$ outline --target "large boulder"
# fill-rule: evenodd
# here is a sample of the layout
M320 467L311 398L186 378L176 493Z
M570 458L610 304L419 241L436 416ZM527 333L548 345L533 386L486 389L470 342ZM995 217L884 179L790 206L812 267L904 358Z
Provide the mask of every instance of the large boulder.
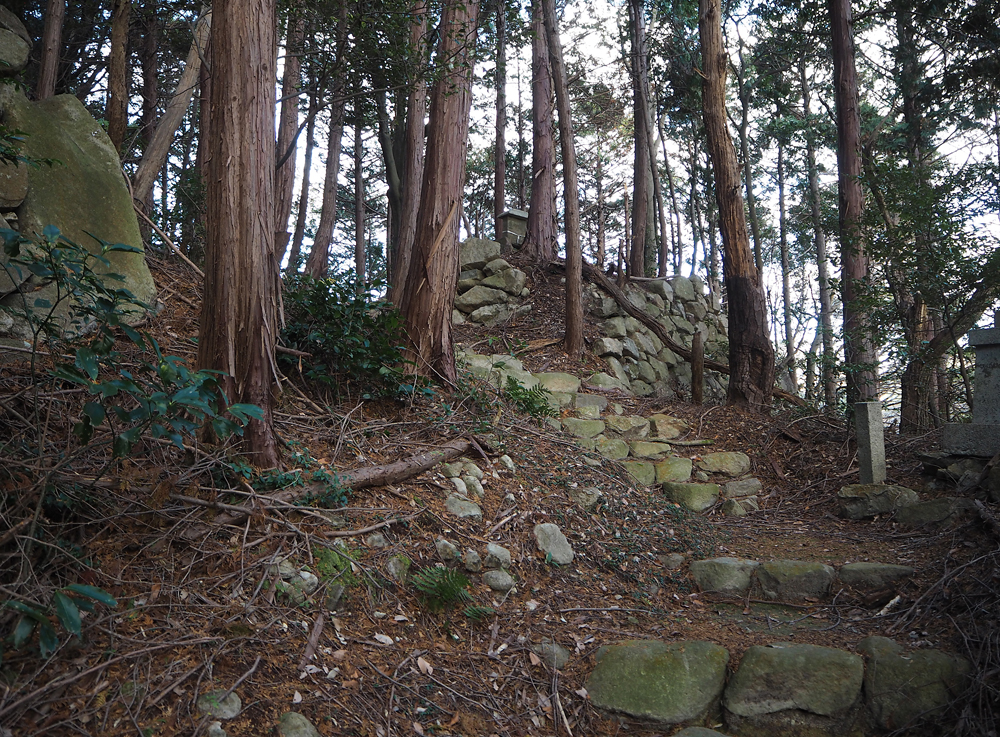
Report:
M7 8L0 6L0 76L4 77L13 75L23 70L26 65L32 45L32 40L20 19Z
M700 589L705 592L713 592L737 596L744 596L750 588L754 571L760 565L757 561L727 557L722 557L694 562L690 565L690 571Z
M727 726L743 737L836 737L855 734L855 726L860 710L864 666L861 658L851 653L830 648L790 643L775 643L769 646L753 646L747 649L737 671L729 682L723 701Z
M756 572L765 596L770 599L778 599L788 601L798 601L825 597L829 592L836 573L831 566L816 562L785 560L776 560L763 563Z
M696 463L700 469L709 473L715 473L735 477L748 473L751 465L749 456L741 452L715 452L706 454Z
M596 654L597 664L585 686L592 704L600 709L667 724L702 723L715 712L725 681L729 655L727 650L713 643L697 641L667 643L654 640L639 640L601 648Z
M903 647L888 638L874 636L866 638L859 643L857 649L867 660L864 682L865 702L870 719L882 730L900 730L918 721L932 719L943 711L964 690L966 680L971 670L970 665L965 659L934 650L905 651Z
M920 500L915 491L898 485L874 484L853 484L842 487L837 494L838 507L840 516L850 519L865 519L888 513L903 507L914 504Z
M0 88L0 107L3 111L3 121L9 128L26 132L21 148L22 155L35 160L52 159L54 164L27 167L28 192L17 210L19 230L26 236L39 236L47 225L54 225L67 238L96 253L101 248L95 237L110 243L122 243L141 250L143 245L131 198L122 176L120 159L105 131L77 98L71 95L59 95L40 102L30 102L20 89L8 85ZM114 272L124 276L125 282L111 282L109 286L126 288L139 300L151 305L155 297L155 286L142 253L118 253L109 253L110 268L94 265L98 273ZM55 285L48 285L33 293L33 297L55 301ZM0 282L0 292L10 292L13 286L7 278ZM16 300L18 295L10 295L4 301Z
M489 263L500 257L501 246L498 242L476 238L469 238L460 245L460 270L482 269Z

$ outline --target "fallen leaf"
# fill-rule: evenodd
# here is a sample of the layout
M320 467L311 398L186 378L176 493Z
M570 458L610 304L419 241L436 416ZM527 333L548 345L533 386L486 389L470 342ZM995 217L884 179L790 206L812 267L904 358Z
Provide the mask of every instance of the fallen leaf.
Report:
M533 652L529 652L529 658L532 665L535 666L539 665L541 663L541 659Z
M298 704L302 702L303 698L301 694L296 690L294 693L293 699L292 700L293 704Z
M418 657L417 662L418 667L423 674L429 676L433 674L433 667L427 660L422 657Z
M576 694L582 698L585 699L589 698L589 695L586 689L581 687L581 688L575 691Z
M333 652L331 656L333 660L339 662L345 660L348 654L347 650L343 649L340 649L334 652Z
M413 731L419 735L423 735L424 733L423 729L419 722L413 722L412 725Z
M391 645L394 644L394 640L389 636L380 633L374 635L374 639L380 643L387 645Z

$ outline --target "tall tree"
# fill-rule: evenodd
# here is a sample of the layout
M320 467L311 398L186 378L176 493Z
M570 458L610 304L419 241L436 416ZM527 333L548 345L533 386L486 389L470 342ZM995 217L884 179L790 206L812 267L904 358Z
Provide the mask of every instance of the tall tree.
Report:
M363 112L359 103L360 99L360 94L356 97L354 113L354 188L355 198L354 202L355 218L355 272L357 279L357 290L364 293L367 277L365 226L366 214L365 191L363 165L363 130L362 126Z
M505 2L496 2L496 106L494 156L494 238L499 239L502 229L500 218L505 210L506 152L506 43L506 31Z
M566 72L558 29L554 0L542 0L544 23L559 116L560 145L563 163L566 246L566 293L564 350L572 359L580 359L583 349L582 270L579 193L575 145Z
M630 276L637 277L645 276L648 243L651 239L647 229L650 211L651 190L650 151L650 132L647 127L649 119L644 85L646 77L645 34L642 0L628 0L630 27L631 51L631 66L633 81L634 156L631 248L628 261L628 272Z
M301 257L301 248L304 236L306 222L309 211L309 203L311 180L312 159L315 146L315 123L318 112L318 94L312 93L309 97L309 103L305 135L306 143L302 180L296 216L296 222L291 242L288 264L296 269Z
M551 64L541 6L542 0L532 0L531 8L532 60L532 123L533 127L531 185L527 233L523 250L539 262L551 261L555 257L557 235L555 176L555 152L553 134L553 101Z
M272 423L273 395L276 379L274 349L277 332L279 286L274 247L274 178L276 49L274 0L227 0L216 4L213 34L212 136L207 181L207 235L204 296L200 323L198 367L226 372L223 388L230 401L257 404L263 411L263 419L251 421L244 435L245 451L257 467L272 467L278 463L278 446Z
M703 117L715 178L715 190L723 241L723 275L729 303L729 361L730 373L727 401L732 404L762 411L770 405L775 375L774 351L768 333L765 295L749 242L745 212L740 190L741 183L732 140L728 129L725 105L727 57L723 45L721 27L721 0L700 0L699 27L702 52L703 80Z
M66 9L66 0L47 0L44 30L42 40L41 65L35 95L37 100L43 100L54 95L56 83L59 72L59 60L62 47L62 32Z
M412 361L415 371L452 383L457 380L451 324L458 268L458 240L465 174L471 99L471 82L478 12L478 0L447 0L442 11L437 55L439 71L430 95L430 117L424 174L414 247L406 285L404 327L407 338L406 358Z
M856 71L850 0L828 0L831 28L838 141L837 156L838 163L839 229L841 248L845 368L847 376L847 397L849 405L855 402L876 400L878 396L877 359L873 344L872 329L862 301L866 294L869 271L868 257L861 227L864 205L864 195L861 178L861 138L858 81Z
M283 260L289 240L287 225L292 205L296 164L295 147L299 128L298 109L301 80L301 48L305 30L305 19L296 14L288 18L287 25L281 93L281 102L276 151L275 198L276 251L279 264Z
M406 283L414 246L424 164L425 121L427 109L427 86L422 70L427 50L426 38L428 30L429 18L425 1L417 0L411 12L409 51L420 63L408 95L403 149L401 181L400 232L393 266L390 299L402 312Z
M128 104L129 52L128 35L130 20L131 0L114 0L110 45L110 56L108 62L108 91L105 115L108 122L108 135L116 150L121 153L127 130L128 118Z

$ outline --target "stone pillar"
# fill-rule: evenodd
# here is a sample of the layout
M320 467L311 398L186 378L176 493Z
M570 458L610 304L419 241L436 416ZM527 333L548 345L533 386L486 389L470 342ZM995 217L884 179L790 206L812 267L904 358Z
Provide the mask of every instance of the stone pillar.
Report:
M856 432L858 447L860 484L882 484L886 478L886 466L884 444L884 431L881 402L876 401L854 403Z
M511 209L504 212L500 217L500 222L502 233L497 234L497 239L501 244L504 253L520 247L526 238L528 213L517 209Z
M976 356L974 382L973 423L948 424L943 428L942 449L949 454L991 457L1000 451L1000 326L987 329L973 330L968 333L970 346L974 348Z

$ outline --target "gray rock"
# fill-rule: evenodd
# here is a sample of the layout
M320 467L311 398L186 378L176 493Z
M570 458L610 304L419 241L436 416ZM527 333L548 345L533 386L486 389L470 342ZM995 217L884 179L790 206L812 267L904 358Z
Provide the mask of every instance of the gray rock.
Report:
M652 339L647 335L641 332L636 332L633 338L637 346L645 356L655 356L659 349L653 343Z
M387 547L389 544L383 533L375 532L366 537L365 541L368 546L374 548L379 549Z
M655 464L655 483L672 482L685 482L690 479L692 471L692 463L691 459L677 456L673 456L662 459Z
M875 590L890 586L912 576L915 572L913 568L908 566L868 562L845 564L839 571L839 578L845 584L854 588Z
M750 471L750 459L746 454L739 452L714 452L705 454L697 463L698 468L709 473L715 473L734 477L741 476Z
M28 166L23 163L17 164L0 162L0 211L12 210L18 207L27 195L28 181Z
M291 585L301 591L308 596L315 592L318 588L320 583L317 576L307 570L301 570L291 581Z
M222 725L221 721L214 721L209 723L206 732L207 737L228 737L228 736Z
M619 358L622 357L623 346L621 340L616 338L602 337L595 340L592 347L595 354L601 357L612 356Z
M679 275L670 278L670 283L677 299L684 301L693 301L695 298L695 291L690 279Z
M663 414L654 414L648 418L651 431L653 436L660 439L668 440L676 438L688 431L689 427L687 423L683 420Z
M589 377L587 381L594 388L606 390L625 390L626 386L618 379L604 372L598 372Z
M749 496L735 499L727 499L723 502L722 509L723 514L729 516L742 517L746 515L761 510L757 496Z
M516 471L516 467L509 455L504 454L498 458L498 462L503 468L512 473Z
M242 705L240 697L234 692L226 696L226 690L216 690L205 693L198 697L196 705L200 713L223 720L231 720L241 713Z
M798 601L821 598L828 595L836 573L831 566L816 562L785 560L775 560L762 563L757 570L757 577L761 584L765 597L772 599L779 599L787 601Z
M573 562L574 553L570 544L558 526L553 523L544 523L535 525L533 532L539 549L546 554L546 558L556 565L567 565Z
M676 570L682 567L685 560L685 556L679 553L673 553L665 555L659 555L658 559L664 566L667 570Z
M296 712L287 712L280 717L278 727L278 733L280 737L320 737L320 734L308 719L304 716Z
M471 313L484 306L505 304L510 299L504 291L481 285L478 285L457 297L455 301L455 307L464 313Z
M404 583L407 580L412 563L408 557L402 556L395 556L390 558L386 565L386 572L392 579L400 583Z
M482 577L483 582L491 589L498 592L505 593L511 590L515 584L513 577L505 569L493 569L485 572Z
M449 479L454 486L458 494L464 496L468 496L469 492L468 488L464 479L457 477L453 477Z
M894 520L899 523L906 526L920 526L930 524L944 524L953 522L975 509L975 500L966 498L943 497L935 499L919 502L899 508L895 513Z
M722 494L725 499L734 499L743 497L754 496L761 492L763 487L761 483L757 478L750 478L727 482L723 487Z
M641 359L642 355L634 340L630 338L624 338L622 341L622 353L623 357L632 359L637 361Z
M631 453L634 457L641 458L659 459L664 455L671 452L672 448L669 444L652 442L640 440L636 440L629 443Z
M290 559L282 559L277 564L270 567L271 576L277 574L283 581L290 581L297 577L300 569Z
M435 542L436 550L439 557L445 564L450 565L457 564L461 559L461 555L457 547L449 541L443 538L438 538Z
M842 487L837 494L839 515L848 519L866 519L914 504L919 501L919 497L915 491L902 486L879 484L853 484Z
M596 406L586 406L575 409L576 416L581 419L586 419L595 420L601 418L601 412Z
M512 268L511 264L502 258L496 258L485 265L483 271L485 276L491 276Z
M703 721L716 707L724 686L729 655L725 649L713 643L694 641L668 643L652 640L641 640L603 647L597 653L597 664L585 685L592 704L598 708L664 724L682 724Z
M738 734L753 735L773 734L800 737L812 737L856 734L853 729L860 709L860 699L864 667L862 658L847 652L830 648L788 643L775 643L769 646L751 646L744 654L738 670L731 679L723 699L727 726Z
M664 279L660 279L646 283L647 288L650 292L659 296L666 302L672 302L674 298L674 290L668 281Z
M618 438L609 438L602 435L596 438L596 450L605 458L612 460L618 460L626 458L629 453L629 447L626 442Z
M597 487L585 487L581 488L568 488L567 493L580 508L586 511L593 511L599 504L603 498L602 492Z
M466 570L473 573L477 573L481 571L483 567L483 563L481 557L478 552L472 549L467 549L463 556L463 563Z
M26 65L31 48L30 44L16 34L6 29L0 29L0 76L10 76L22 70Z
M591 308L591 313L597 317L604 318L611 317L619 314L619 308L616 301L612 298L602 297L596 300Z
M608 431L620 435L624 438L631 440L646 438L649 434L650 428L650 424L648 419L641 416L633 415L614 415L609 417L605 420Z
M466 319L463 313L453 308L452 313L452 325L461 325L466 323Z
M448 512L460 519L472 519L477 521L482 519L482 510L477 504L466 498L452 493L445 501L445 505Z
M464 469L464 464L458 462L454 463L447 463L441 464L440 470L443 475L448 478L455 478L461 476Z
M705 727L691 726L693 727L688 727L676 733L673 737L727 737L724 734Z
M648 361L643 360L638 363L639 378L646 383L652 385L657 379L657 375Z
M560 670L568 664L571 654L568 649L548 638L543 638L540 642L532 646L532 651L549 667L556 670Z
M484 495L484 490L480 481L475 476L469 475L465 475L461 479L465 486L467 495L471 498L477 500L481 499ZM461 489L457 491L461 494Z
M565 418L563 421L563 426L566 432L578 438L592 438L604 432L605 428L605 423L600 420L588 420L576 418Z
M620 382L623 387L628 388L631 378L622 363L616 358L609 356L605 360L615 378Z
M934 650L921 650L906 652L903 647L887 638L875 636L866 638L859 643L857 649L867 660L864 682L865 699L867 710L875 724L883 730L901 730L920 721L932 719L942 713L965 689L971 666L965 659Z
M510 268L488 277L481 282L481 286L499 289L513 296L519 297L521 292L525 288L526 280L526 275L523 271L514 268Z
M655 482L655 467L653 463L648 461L626 461L622 463L626 470L632 477L639 486L652 486Z
M5 7L0 6L0 27L13 33L30 45L34 42L19 17Z
M481 481L485 475L483 471L473 462L466 462L463 467L465 474L471 476L477 480Z
M500 257L501 246L498 242L475 238L469 238L460 245L460 270L481 269L488 263Z
M690 566L690 571L700 589L705 592L714 592L739 596L745 595L750 588L754 570L760 565L757 561L727 557L718 558L693 562Z
M594 407L601 411L607 408L608 404L608 400L604 396L577 393L574 397L573 406L578 409L586 407Z
M511 566L512 560L511 552L507 549L495 543L487 543L486 556L484 564L489 569L507 569Z
M674 502L690 510L698 512L708 510L718 501L720 488L717 484L706 483L663 482L662 487L665 494Z
M620 317L614 317L605 321L601 324L600 328L605 335L612 338L626 338L627 334L624 319Z
M482 306L472 311L468 316L468 321L477 324L481 324L490 327L507 320L511 314L510 308L504 304L492 304Z
M630 389L634 395L642 397L650 396L654 394L654 390L651 385L639 379L630 382Z
M573 394L579 391L581 380L577 377L571 374L558 372L544 373L534 374L541 387L551 392L556 392Z
M345 588L342 584L336 583L330 583L327 589L327 594L324 603L324 607L329 611L336 611L343 599Z

